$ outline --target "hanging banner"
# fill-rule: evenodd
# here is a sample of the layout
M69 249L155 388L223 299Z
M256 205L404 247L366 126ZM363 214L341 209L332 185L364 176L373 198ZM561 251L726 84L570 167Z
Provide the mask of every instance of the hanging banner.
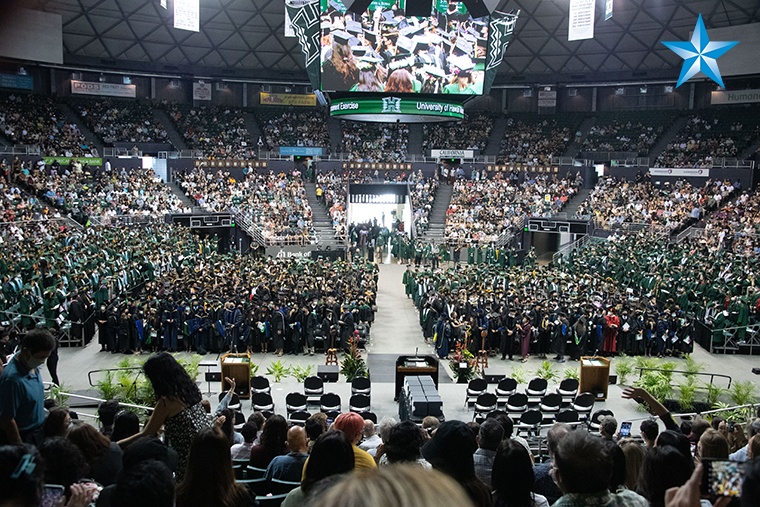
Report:
M594 38L595 0L570 0L568 34L568 41L572 41L590 39Z
M193 82L193 100L202 101L210 101L212 98L212 90L210 84L198 82Z
M475 150L466 150L444 149L432 149L430 153L431 158L437 158L441 159L450 158L471 159L475 159Z
M136 98L136 85L129 85L109 83L89 82L71 80L71 94L93 95L128 98Z
M286 7L285 12L284 36L293 38L297 36L292 26L292 22L290 14L288 9ZM289 4L295 8L300 8L314 0L287 0L287 4Z
M612 18L613 14L613 0L606 0L605 9L605 21L606 21Z
M313 94L286 94L274 93L260 92L259 96L260 104L263 105L278 105L312 107L316 107L316 96Z
M760 89L746 89L748 90L718 91L711 91L711 105L722 104L747 103L753 103L760 102Z
M489 34L490 34L488 47L483 88L483 94L488 94L496 76L497 70L503 59L515 27L520 11L505 13L494 11L490 17L489 26Z
M556 107L557 97L557 90L548 91L540 90L538 93L538 107Z
M16 89L33 90L33 79L31 76L25 75L10 74L0 73L0 88L9 88Z
M321 51L319 38L320 34L320 4L319 0L315 0L300 7L292 5L287 1L285 5L291 20L291 26L299 41L303 53L305 57L305 66L313 89L320 89L320 51Z
M179 29L197 32L201 31L200 30L199 24L200 14L199 6L200 0L174 0L174 28Z

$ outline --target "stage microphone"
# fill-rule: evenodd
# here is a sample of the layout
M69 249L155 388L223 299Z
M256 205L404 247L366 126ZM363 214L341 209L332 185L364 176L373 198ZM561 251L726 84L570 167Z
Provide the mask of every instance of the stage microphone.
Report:
M415 352L415 357L418 357L418 347L416 347Z
M598 353L599 349L596 349L592 357L592 359L594 359L598 357Z

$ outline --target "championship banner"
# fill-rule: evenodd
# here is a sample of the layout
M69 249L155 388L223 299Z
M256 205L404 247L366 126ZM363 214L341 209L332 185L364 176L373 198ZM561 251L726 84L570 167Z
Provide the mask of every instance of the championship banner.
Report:
M590 39L594 37L595 0L570 0L568 34L568 41L572 41Z
M174 28L179 29L197 32L201 31L200 30L199 22L200 18L200 0L174 0Z
M490 38L488 47L484 81L483 86L483 94L488 94L496 76L498 67L502 62L513 33L520 11L509 13L505 13L494 11L491 15L489 23L489 30Z
M702 177L706 178L710 177L710 168L649 168L649 174L652 176L663 176L686 177Z
M194 82L193 85L193 100L202 101L210 101L212 98L212 90L210 84L206 83Z
M320 24L320 5L319 0L316 0L302 6L292 5L286 1L286 8L287 12L290 17L293 31L298 38L303 53L305 57L305 64L312 88L319 89L320 85L320 44L319 40Z
M312 107L316 107L316 96L313 94L285 94L260 92L259 99L261 105L290 106Z
M91 166L102 166L103 162L102 158L80 157L43 157L43 160L46 165L51 165L55 160L61 165L69 165L73 160L82 164L87 164Z
M715 91L711 92L711 105L722 104L747 103L755 103L760 102L760 89L746 89L748 90L720 91Z
M93 95L128 98L136 98L136 85L115 84L111 83L89 82L71 80L71 94Z

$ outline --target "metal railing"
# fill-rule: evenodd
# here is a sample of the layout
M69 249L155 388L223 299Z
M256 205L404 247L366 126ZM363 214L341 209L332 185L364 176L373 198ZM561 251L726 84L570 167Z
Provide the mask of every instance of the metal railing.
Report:
M41 153L39 146L18 145L16 146L0 146L0 155L29 155L27 156L35 155L39 156Z
M552 261L555 266L559 264L561 259L570 255L574 251L581 248L590 242L603 242L603 239L587 234L577 240L563 247L552 255Z
M663 372L668 374L672 373L676 373L681 374L685 376L706 376L710 377L710 385L714 384L715 378L721 378L728 379L726 389L730 389L732 382L732 377L728 375L722 374L712 373L692 372L684 370L668 370L660 368L636 367L639 371L639 378L641 378L644 371L650 371Z
M143 155L142 150L136 150L136 151L122 147L103 147L103 157L142 157Z
M613 159L611 161L611 165L614 167L650 167L650 159L647 157L635 157L637 158Z
M251 238L254 243L259 246L266 246L267 242L263 235L261 228L253 223L243 212L238 210L233 216L235 221L236 226L241 227Z
M584 159L578 159L571 157L551 157L551 165L579 166L589 166L594 165L592 161Z

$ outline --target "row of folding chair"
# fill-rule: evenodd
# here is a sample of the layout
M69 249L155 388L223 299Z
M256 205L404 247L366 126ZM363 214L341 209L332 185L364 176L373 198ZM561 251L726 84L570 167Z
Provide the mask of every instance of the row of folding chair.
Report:
M236 483L246 486L249 490L255 494L258 506L278 506L282 503L289 492L296 488L300 487L300 482L296 482L284 481L276 479L266 480L264 477L265 470L248 467L251 472L250 476L246 478L236 478Z
M588 419L595 401L595 396L591 393L583 393L577 396L567 406L563 406L563 397L556 393L547 394L540 398L537 404L530 405L528 396L522 393L515 393L508 397L504 409L512 419L517 420L521 417L521 414L530 410L537 410L545 415L545 419L554 420L559 413L568 410L577 414L580 420ZM498 409L500 404L497 395L487 392L479 395L474 402L474 409L473 420L480 415L485 414Z
M524 394L528 397L529 401L534 403L547 394L548 386L548 381L541 378L533 378L524 389ZM515 379L507 377L498 382L495 393L499 402L503 404L507 401L510 396L517 394L518 384ZM467 388L465 401L465 405L470 405L474 403L478 396L488 392L488 382L484 379L478 378L470 381ZM580 385L577 379L568 378L561 381L556 390L556 394L560 395L564 401L569 401L576 397Z
M325 394L324 387L324 383L323 379L317 376L309 376L304 381L304 393L309 403L315 403L320 402L320 397ZM356 377L351 382L351 396L360 394L371 398L371 385L370 380L366 377Z

